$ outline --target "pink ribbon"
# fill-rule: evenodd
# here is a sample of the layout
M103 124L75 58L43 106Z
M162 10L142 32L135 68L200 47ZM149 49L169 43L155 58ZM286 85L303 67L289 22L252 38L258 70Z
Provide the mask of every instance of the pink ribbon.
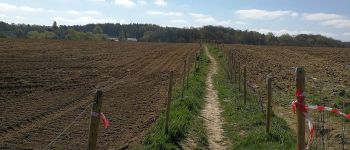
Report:
M296 109L299 108L299 111L303 113L305 117L306 121L307 120L310 132L309 135L308 144L306 150L311 145L312 137L314 130L311 118L308 114L307 109L312 109L320 111L322 111L326 110L336 114L344 116L346 118L350 119L350 114L346 114L342 112L339 111L339 109L326 107L325 106L311 105L305 105L304 103L305 97L304 93L301 89L297 89L295 93L296 98L297 99L292 102L292 109L293 113L296 113Z
M110 122L105 116L101 111L101 113L93 112L90 114L94 117L99 117L100 121L102 121L103 124L106 129L110 124Z
M104 114L101 112L99 116L99 118L102 122L105 128L106 128L110 125L110 121L106 118Z

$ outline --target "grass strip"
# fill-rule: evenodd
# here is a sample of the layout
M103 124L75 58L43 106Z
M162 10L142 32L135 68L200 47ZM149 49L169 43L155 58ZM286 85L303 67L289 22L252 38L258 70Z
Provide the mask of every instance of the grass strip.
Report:
M184 98L181 98L181 88L177 86L173 95L172 102L170 108L171 109L170 114L169 131L168 135L164 133L164 129L165 113L162 113L154 124L148 131L143 142L143 149L160 149L164 150L173 149L179 149L181 141L186 138L186 135L190 132L197 137L196 143L199 148L197 149L205 149L202 147L207 147L208 144L205 129L201 121L197 116L199 115L200 111L204 104L205 87L205 83L208 71L209 60L206 55L200 57L201 65L199 71L195 73L192 71L189 78L189 85L184 94Z
M243 96L234 85L230 84L229 80L226 75L224 69L226 61L223 53L211 45L208 45L210 53L215 57L219 64L218 73L214 77L215 88L218 90L218 95L221 106L223 110L222 115L225 121L223 127L225 136L231 144L231 149L282 149L286 150L291 149L295 149L295 136L290 128L288 128L287 124L283 119L276 117L272 112L270 134L268 136L265 131L265 116L260 110L256 98L249 90L247 100L248 104L244 107L243 100Z

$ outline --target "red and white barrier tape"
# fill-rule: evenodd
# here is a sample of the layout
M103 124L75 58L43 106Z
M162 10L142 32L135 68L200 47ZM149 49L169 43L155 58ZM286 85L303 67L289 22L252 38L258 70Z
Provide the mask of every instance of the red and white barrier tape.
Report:
M350 114L346 114L340 111L339 109L322 106L314 105L306 105L304 104L305 96L304 92L300 89L297 89L295 93L296 99L296 100L292 102L292 109L295 114L297 108L299 108L300 112L301 112L304 114L305 118L308 123L309 129L310 130L308 144L306 148L307 150L311 144L313 132L314 130L311 117L309 115L307 111L308 109L313 110L324 111L328 111L344 117L348 119L350 119Z
M102 112L101 113L93 112L92 111L91 116L95 117L99 117L99 118L102 122L105 128L107 128L110 124L109 120L108 120Z

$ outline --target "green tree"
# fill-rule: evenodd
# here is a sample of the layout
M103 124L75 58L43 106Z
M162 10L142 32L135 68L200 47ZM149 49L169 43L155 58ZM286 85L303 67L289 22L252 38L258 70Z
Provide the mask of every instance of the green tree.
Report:
M40 33L36 31L31 31L27 33L27 37L30 39L39 39L40 37Z
M278 43L277 38L278 37L274 37L276 36L271 32L267 33L267 35L265 37L265 43L268 45L273 45L277 43Z
M278 38L280 46L281 45L295 45L295 40L291 35L287 34L284 34L282 35Z
M57 30L58 28L57 23L58 22L54 21L52 26L53 30Z
M60 39L65 39L66 32L66 28L62 26L60 26L57 31L56 34L57 34L57 38Z
M56 39L57 37L57 36L54 32L44 31L45 32L41 33L42 38L45 39Z
M15 30L15 34L17 38L23 38L24 37L24 33L22 29L20 28L16 28Z
M95 25L94 30L93 28L93 33L96 34L103 34L103 30L100 25Z
M83 34L82 35L81 39L86 40L94 40L94 38L95 38L93 33L92 32L88 32Z
M74 30L75 29L68 29L67 32L66 36L65 34L65 39L72 40L79 40L80 38L80 33L79 32Z
M5 34L0 32L0 38L6 38L6 35Z
M153 41L152 40L152 39L155 33L152 31L146 31L146 33L145 31L143 35L140 39L140 41L147 42Z

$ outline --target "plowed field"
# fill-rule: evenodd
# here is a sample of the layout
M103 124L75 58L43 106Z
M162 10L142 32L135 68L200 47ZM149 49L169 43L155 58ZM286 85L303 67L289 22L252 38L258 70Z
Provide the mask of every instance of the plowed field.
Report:
M265 46L231 45L231 48L235 48L237 56L236 57L242 64L247 66L248 77L251 82L261 87L265 84L266 76L270 73L272 73L274 77L274 84L276 89L285 91L286 93L295 84L294 81L295 76L294 67L299 66L304 66L306 71L306 79L309 85L315 86L315 82L324 83L324 88L328 90L332 89L335 90L348 89L350 85L350 48L321 48L299 47Z
M68 41L49 40L45 41L19 40L0 40L0 111L1 115L0 134L0 149L43 149L76 118L84 109L89 108L77 120L50 148L55 149L86 149L88 134L88 127L90 119L90 107L96 89L102 89L104 92L102 110L111 123L110 127L106 129L100 129L98 140L98 148L103 149L117 149L131 147L140 142L147 128L154 122L157 117L165 108L167 92L169 70L175 69L178 81L182 73L183 60L188 57L193 57L199 48L199 44L128 43L108 42Z

